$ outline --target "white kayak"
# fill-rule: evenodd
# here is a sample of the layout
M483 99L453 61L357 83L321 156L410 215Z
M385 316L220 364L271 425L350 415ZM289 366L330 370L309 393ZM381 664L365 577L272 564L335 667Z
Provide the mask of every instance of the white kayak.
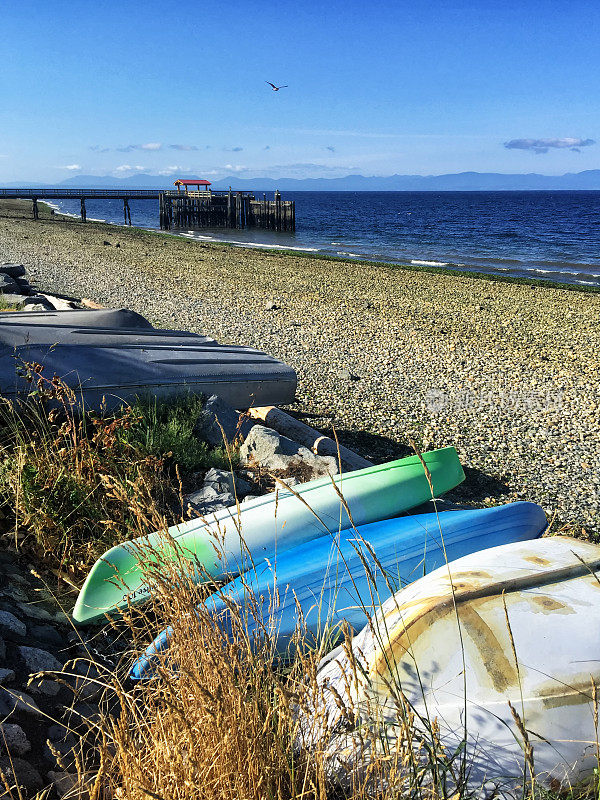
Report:
M380 750L385 739L392 748L399 742L398 703L392 697L403 695L415 714L415 729L427 739L429 725L435 723L446 754L458 753L448 775L454 775L454 788L459 787L459 763L462 758L467 792L486 797L491 791L506 797L518 797L523 791L523 776L528 774L522 725L532 749L533 768L539 787L562 789L586 779L597 767L593 684L600 685L600 546L562 536L498 546L460 558L409 585L386 602L363 631L352 640L352 651L359 668L353 671L352 660L340 647L323 661L316 678L321 691L314 694L311 712L303 711L300 718L305 745L314 748L325 736L326 761L330 775L343 783L351 775L363 774L373 748ZM358 713L353 725L340 725L339 697ZM366 729L376 736L377 744L366 747Z

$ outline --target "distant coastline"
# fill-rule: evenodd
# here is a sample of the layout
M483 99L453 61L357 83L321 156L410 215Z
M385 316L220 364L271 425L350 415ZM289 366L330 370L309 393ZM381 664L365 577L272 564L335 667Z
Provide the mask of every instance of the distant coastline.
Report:
M230 186L240 190L271 191L278 189L282 191L405 191L409 192L550 191L600 191L600 169L553 176L536 173L481 173L472 171L437 175L412 175L370 176L354 174L338 177L295 178L283 176L276 178L255 176L250 178L231 175L215 180L212 185L214 189L226 189ZM7 188L22 186L48 187L52 185L65 187L106 188L172 188L176 175L167 176L143 173L121 178L93 175L76 175L57 184L22 181L4 184Z

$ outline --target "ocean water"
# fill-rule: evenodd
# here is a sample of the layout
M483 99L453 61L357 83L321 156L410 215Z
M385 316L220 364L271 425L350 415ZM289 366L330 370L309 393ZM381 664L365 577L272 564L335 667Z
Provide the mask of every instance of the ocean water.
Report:
M236 245L291 249L345 257L355 260L372 260L393 263L440 266L461 271L481 271L494 274L535 278L600 287L600 192L282 192L284 199L295 199L297 231L293 234L256 230L209 230L182 232L184 236L203 240L226 241ZM88 219L94 218L123 225L122 201L86 201ZM130 202L133 224L145 228L158 228L158 201L134 200ZM52 201L63 212L79 215L79 201Z

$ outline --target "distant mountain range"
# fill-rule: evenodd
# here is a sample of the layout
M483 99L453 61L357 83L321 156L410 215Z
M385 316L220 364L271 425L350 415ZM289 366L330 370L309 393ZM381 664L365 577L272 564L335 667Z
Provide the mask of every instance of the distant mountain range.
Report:
M228 176L213 183L213 189L226 189L230 187L241 190L271 191L278 189L284 191L489 191L572 190L600 190L600 170L587 170L577 173L568 173L558 176L551 176L534 173L516 174L467 172L432 176L408 175L395 175L384 177L353 175L336 178L243 178ZM172 188L174 178L147 174L139 174L125 178L120 178L79 175L69 178L53 186L96 188ZM21 182L6 185L10 187L21 187L27 185ZM52 184L36 184L42 188Z

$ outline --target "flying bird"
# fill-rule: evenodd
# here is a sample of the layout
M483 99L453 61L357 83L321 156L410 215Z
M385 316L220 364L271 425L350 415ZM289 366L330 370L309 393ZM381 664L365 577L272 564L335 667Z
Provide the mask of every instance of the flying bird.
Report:
M288 86L286 85L281 86L277 86L274 84L268 81L265 81L266 83L272 87L273 91L278 91L283 88L288 88Z

